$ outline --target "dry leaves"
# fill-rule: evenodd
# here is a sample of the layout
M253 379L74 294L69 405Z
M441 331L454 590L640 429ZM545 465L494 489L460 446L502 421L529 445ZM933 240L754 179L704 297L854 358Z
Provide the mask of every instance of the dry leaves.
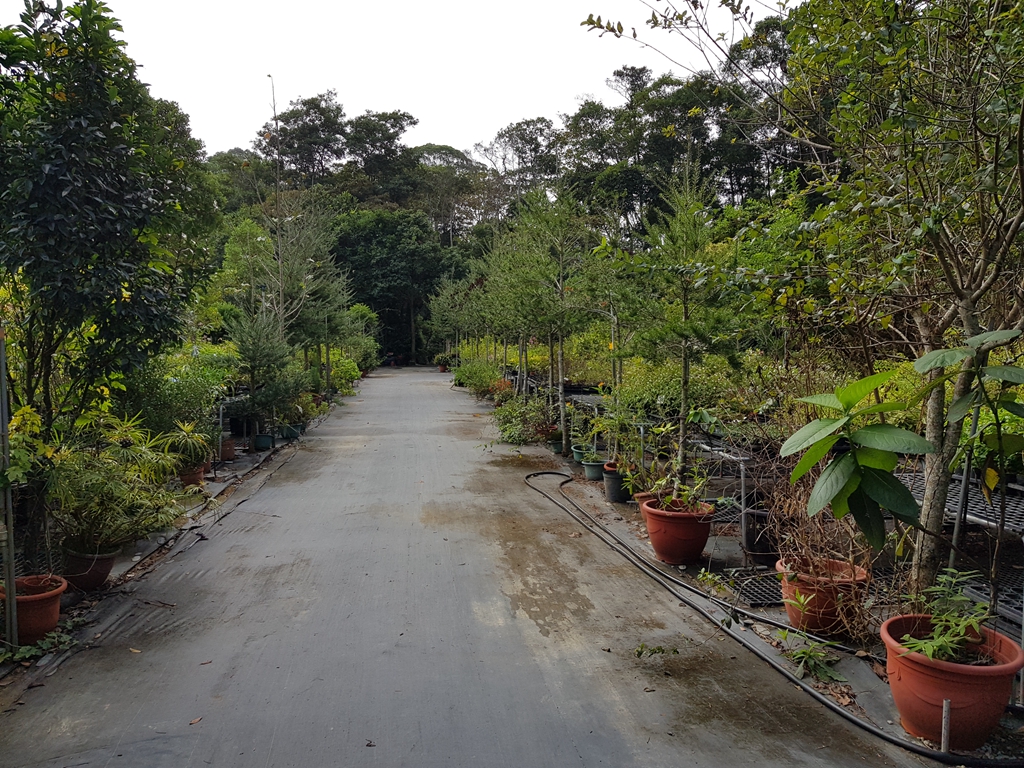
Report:
M140 653L143 651L133 648L130 647L129 650L132 653Z
M189 724L191 726L196 724L200 722L203 718L200 716L190 721Z

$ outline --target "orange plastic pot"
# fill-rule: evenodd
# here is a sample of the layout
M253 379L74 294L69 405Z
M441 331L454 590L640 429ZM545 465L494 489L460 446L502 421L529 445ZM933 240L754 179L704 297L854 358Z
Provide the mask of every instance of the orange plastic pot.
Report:
M776 563L776 571L782 575L781 588L789 622L793 627L814 633L825 634L840 632L844 627L843 612L846 607L862 600L869 576L865 568L836 560L824 559L815 563L817 570L825 575L812 575L803 572L801 566L788 564L781 560Z
M655 498L641 502L640 506L644 517L652 547L658 560L674 565L695 563L699 561L710 535L712 508L710 504L704 503L691 507L683 506L677 502L661 501Z
M1011 695L1014 676L1024 665L1024 651L1011 638L987 628L982 628L983 642L976 647L978 653L993 660L992 665L972 665L935 660L916 652L909 652L900 642L905 635L922 636L931 631L931 616L913 614L891 618L882 624L880 631L887 653L887 670L891 691L904 728L909 734L937 742L941 741L943 700L950 699L950 749L972 750L982 746L997 726Z

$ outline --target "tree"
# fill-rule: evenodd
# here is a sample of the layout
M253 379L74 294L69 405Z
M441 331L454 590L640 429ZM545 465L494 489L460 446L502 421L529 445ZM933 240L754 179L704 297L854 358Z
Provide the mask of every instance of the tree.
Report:
M381 317L381 341L391 350L407 349L412 360L416 359L419 350L418 337L418 317L439 279L446 271L436 233L426 215L418 211L401 211L371 210L347 213L339 218L337 239L332 249L337 265L348 272L352 284L354 300L367 305Z
M346 126L343 106L337 102L337 94L333 89L311 97L291 101L289 109L277 115L277 121L264 124L252 145L268 161L276 161L279 152L286 178L296 187L308 188L327 179L346 154Z
M98 0L84 0L66 8L28 1L19 26L0 29L0 218L4 228L0 243L0 262L12 344L11 389L15 405L35 408L47 433L58 417L80 415L108 376L137 364L176 336L181 312L207 267L201 238L213 223L212 191L201 168L202 146L189 135L187 120L173 104L152 99L137 77L135 63L124 54L119 25Z

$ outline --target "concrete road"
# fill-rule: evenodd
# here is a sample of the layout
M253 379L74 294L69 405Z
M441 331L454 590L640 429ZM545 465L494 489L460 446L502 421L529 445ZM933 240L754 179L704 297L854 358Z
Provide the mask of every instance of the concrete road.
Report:
M486 446L495 436L484 408L435 371L411 369L375 373L259 490L204 533L208 538L165 559L126 596L108 598L99 610L97 647L75 655L0 719L0 766L43 768L82 766L264 768L344 766L506 768L621 766L864 766L919 764L908 756L867 738L802 695L729 640L724 640L523 482L524 475L552 459L516 460L501 446ZM633 651L641 643L679 651L637 660Z

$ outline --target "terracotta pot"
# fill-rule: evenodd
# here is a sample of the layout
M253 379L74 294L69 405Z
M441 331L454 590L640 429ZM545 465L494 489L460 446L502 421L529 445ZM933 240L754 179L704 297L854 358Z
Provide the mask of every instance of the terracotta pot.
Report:
M1011 695L1014 676L1024 665L1024 651L1006 635L982 627L983 642L976 647L978 652L993 659L995 664L985 666L954 663L930 659L923 654L907 652L900 642L905 635L925 635L931 630L930 615L905 615L892 618L883 623L880 633L887 650L887 670L891 690L904 729L912 735L940 743L943 701L950 699L950 749L971 750L981 747L998 724Z
M711 504L701 503L693 507L687 507L677 502L667 502L656 499L642 501L641 506L651 543L658 560L673 565L694 563L699 561L710 534L712 509Z
M112 569L118 552L95 554L84 554L69 551L65 553L65 564L63 574L68 583L77 589L84 592L90 592L100 588L104 584Z
M865 569L857 565L854 572L849 563L828 559L816 561L816 570L827 575L815 576L800 572L800 566L790 566L781 559L776 562L776 571L782 575L781 588L789 622L794 627L808 632L824 634L840 632L845 626L843 619L844 603L848 605L862 601L869 576ZM790 601L797 601L797 590L800 595L800 601L806 601L806 611Z
M647 523L647 516L643 504L647 501L652 501L656 499L656 494L649 492L638 492L633 494L633 498L638 504L642 518L645 524Z
M67 589L67 581L59 576L51 575L34 575L16 579L16 606L19 643L23 645L33 644L41 640L50 632L56 629L59 620L60 606L60 595ZM0 585L0 600L5 598L4 588Z
M204 467L202 466L179 472L179 477L184 487L195 486L199 486L203 485Z
M224 439L220 447L220 461L231 461L236 459L236 445L233 439Z
M439 365L438 368L440 373L447 373L449 368L445 365Z

